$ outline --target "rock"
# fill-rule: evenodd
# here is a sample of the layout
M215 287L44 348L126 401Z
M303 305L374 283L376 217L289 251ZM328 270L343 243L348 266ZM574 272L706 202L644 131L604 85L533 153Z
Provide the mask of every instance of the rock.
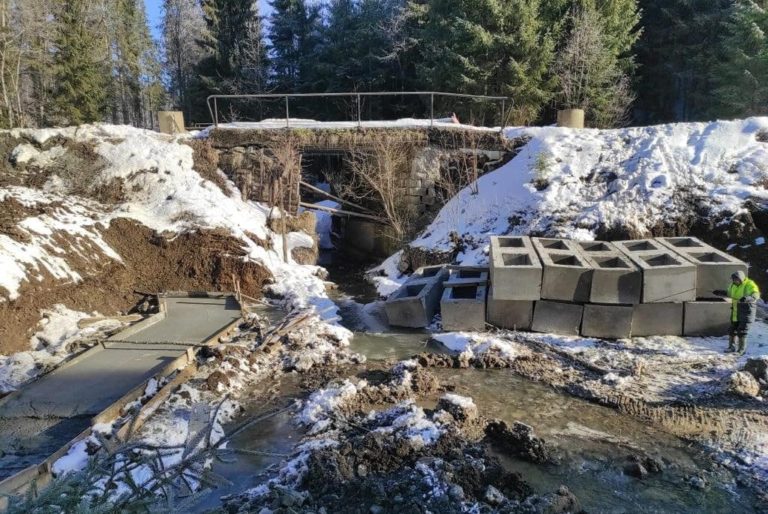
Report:
M469 398L453 394L447 394L440 398L437 404L437 410L443 410L451 414L456 421L465 422L473 420L478 417L478 410L473 400Z
M370 513L373 514L380 514L385 511L384 510L383 507L382 507L378 505L372 505L369 510Z
M648 471L643 464L638 462L634 462L629 464L624 467L624 474L640 479L644 478L648 475Z
M696 475L689 477L688 481L690 485L696 489L702 490L706 488L707 484L706 480L700 476Z
M729 393L745 397L755 397L759 395L760 389L760 385L752 374L744 371L734 372L729 378L726 385L726 389Z
M665 466L661 459L652 457L646 457L643 461L643 466L651 473L658 473L662 472L665 468Z
M219 370L216 370L209 375L206 380L206 383L210 391L218 391L220 385L226 388L230 385L231 382L229 377L223 372Z
M768 357L762 357L758 358L749 358L742 370L752 375L755 379L765 381L763 382L768 382Z
M486 490L484 495L484 499L488 504L493 505L498 505L502 503L506 499L504 495L498 489L491 485L489 485Z
M492 420L486 425L485 434L492 444L503 452L512 456L517 457L535 463L542 463L550 460L550 453L543 439L536 436L533 432L532 427L516 421L510 429L504 420Z
M449 497L455 501L459 501L460 502L465 500L465 494L463 488L457 484L453 484L449 489L448 493Z

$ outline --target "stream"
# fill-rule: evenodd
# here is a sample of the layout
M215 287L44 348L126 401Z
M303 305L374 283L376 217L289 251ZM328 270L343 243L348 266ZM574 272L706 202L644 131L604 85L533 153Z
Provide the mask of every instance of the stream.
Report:
M502 419L511 425L515 420L528 424L552 448L555 459L553 464L537 465L497 455L507 469L521 474L537 493L550 493L564 484L575 494L587 512L646 513L752 512L755 504L753 492L738 485L732 473L718 465L696 446L607 408L557 392L546 386L518 377L508 370L470 369L430 369L442 383L453 386L458 394L472 397L483 416ZM242 433L232 442L233 447L250 453L238 453L234 463L215 462L212 470L232 482L231 486L220 488L202 497L193 511L200 512L218 507L220 496L242 491L260 482L259 475L280 462L301 438L300 430L292 424L290 410L256 425ZM446 351L427 342L429 335L423 331L384 331L373 333L362 328L369 315L361 306L362 302L373 299L371 286L360 282L359 269L345 274L330 265L330 279L340 285L333 298L341 305L342 323L355 332L351 349L366 356L369 363L390 364L422 351ZM663 471L639 479L625 474L624 469L630 462L627 458L638 455L652 458L663 464ZM299 397L298 378L288 376L281 386L281 401ZM263 407L254 398L252 406L246 406L246 416L257 415ZM708 485L702 489L691 486L691 477L702 477ZM425 407L434 407L436 397L423 401Z

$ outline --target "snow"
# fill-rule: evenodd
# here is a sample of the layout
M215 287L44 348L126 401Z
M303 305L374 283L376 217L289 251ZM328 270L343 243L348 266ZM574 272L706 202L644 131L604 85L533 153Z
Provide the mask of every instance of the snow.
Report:
M526 355L530 353L525 347L511 340L483 333L467 332L450 332L446 333L433 334L432 338L451 351L456 352L464 357L471 358L478 357L486 353L492 352L509 361L511 361L522 355Z
M384 120L362 121L361 126L365 128L423 128L433 126L439 128L448 128L481 131L498 131L500 128L488 128L454 123L448 118L442 118L433 120L410 118L404 118L396 120ZM282 129L286 127L286 118L272 118L256 122L243 122L221 123L216 127L211 126L200 133L200 137L204 137L214 128L236 130L249 130ZM355 121L319 121L308 119L291 118L288 125L292 128L323 129L356 129L360 125Z
M319 247L322 249L333 249L334 245L331 238L332 230L332 214L321 210L313 210L316 217L316 230L319 240ZM313 204L323 207L334 208L336 209L340 207L340 204L331 200L325 200Z
M338 409L346 402L358 395L367 385L367 381L352 382L347 378L341 385L316 391L306 400L300 413L297 418L299 423L312 427L308 430L310 434L316 434L326 429L332 421L334 416L334 411Z
M464 409L477 409L475 402L472 398L451 393L447 393L440 398L460 407Z
M689 206L679 201L681 192L705 199L712 219L743 213L746 199L768 200L768 145L758 142L755 136L759 131L768 129L768 117L706 123L685 123L611 130L575 129L550 127L505 128L507 138L531 138L515 158L497 170L481 177L477 183L477 194L467 187L444 206L435 219L411 245L418 248L452 250L451 231L468 241L467 249L457 257L457 263L468 265L486 265L489 235L539 233L582 240L594 240L599 227L624 226L642 233L648 228L689 214ZM398 279L394 258L380 267L393 281ZM377 278L382 295L393 289L394 283ZM547 182L549 186L539 191L533 183L537 179Z

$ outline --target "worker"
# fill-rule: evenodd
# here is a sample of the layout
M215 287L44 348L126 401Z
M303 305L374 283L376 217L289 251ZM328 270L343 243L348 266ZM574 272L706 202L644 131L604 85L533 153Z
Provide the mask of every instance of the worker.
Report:
M729 345L726 353L737 352L743 355L746 350L747 336L751 325L756 319L757 302L760 298L760 292L756 283L747 277L743 271L737 271L731 275L732 282L727 291L718 291L714 292L732 298L731 323L729 334ZM738 338L738 349L735 347Z

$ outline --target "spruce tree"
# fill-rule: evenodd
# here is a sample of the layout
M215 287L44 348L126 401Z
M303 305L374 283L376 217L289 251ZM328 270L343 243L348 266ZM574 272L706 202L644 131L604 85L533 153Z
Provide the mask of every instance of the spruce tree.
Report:
M59 122L74 124L99 121L103 119L106 110L107 88L109 72L99 58L102 48L99 34L88 23L87 7L91 4L86 0L66 0L60 7L55 19L56 25L54 64L55 81L54 102Z
M739 0L733 6L726 26L727 30L720 44L720 62L713 68L714 104L712 111L715 115L726 117L742 117L768 114L768 36L768 0Z
M209 93L230 93L262 91L266 73L266 47L263 41L261 21L256 0L202 0L202 8L207 29L201 41L206 52L206 56L197 67L204 87Z
M269 39L271 43L271 83L273 88L281 92L294 92L314 89L319 77L313 73L317 69L315 61L317 52L321 47L322 28L320 7L314 3L310 5L304 0L273 0L271 4L273 11L270 21Z

